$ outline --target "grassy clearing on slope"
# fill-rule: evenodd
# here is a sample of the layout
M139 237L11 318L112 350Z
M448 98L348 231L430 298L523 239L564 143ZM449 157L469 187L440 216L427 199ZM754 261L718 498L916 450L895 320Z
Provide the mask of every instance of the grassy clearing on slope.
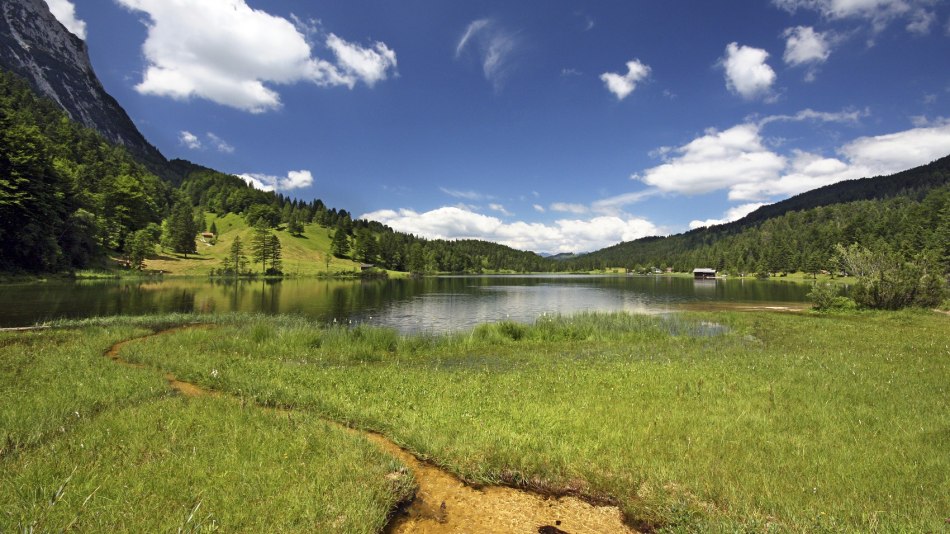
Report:
M220 528L235 531L379 532L396 503L409 496L412 480L399 463L362 438L306 414L270 411L226 397L184 398L174 395L158 371L117 365L102 354L117 341L147 334L152 330L189 322L196 317L174 315L161 317L96 319L69 323L70 327L30 332L0 332L0 433L4 444L0 464L0 531L57 531L64 530L146 532ZM234 318L223 316L214 319L226 322Z
M191 254L187 256L170 252L161 253L146 260L146 269L150 271L161 271L174 275L207 276L212 269L220 269L224 258L229 252L235 237L239 236L244 245L246 255L251 259L250 245L253 235L253 229L248 227L242 216L235 214L227 214L222 218L208 212L206 218L208 227L214 222L219 232L216 242L212 244L199 238L197 242L198 255ZM282 229L273 232L281 241L284 271L287 275L308 276L324 274L328 271L326 261L330 258L329 273L351 273L358 270L358 263L345 259L333 257L330 253L330 230L315 224L306 225L303 235L294 237ZM261 266L249 263L249 269L254 272L261 272Z
M509 323L483 326L468 334L445 337L403 337L391 331L369 328L322 330L302 320L258 318L216 330L190 331L128 347L124 356L174 371L179 377L268 403L304 408L383 433L473 481L511 483L616 498L634 522L685 529L890 530L935 530L942 528L950 503L950 432L950 330L945 316L923 312L850 314L837 316L729 313L661 317L602 315L544 319L532 326Z

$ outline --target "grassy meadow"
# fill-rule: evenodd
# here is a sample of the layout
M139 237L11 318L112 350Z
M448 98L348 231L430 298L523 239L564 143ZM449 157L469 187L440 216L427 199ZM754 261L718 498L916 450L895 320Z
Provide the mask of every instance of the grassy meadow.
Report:
M298 318L239 315L187 319L218 323L209 328L181 330L124 345L120 357L146 366L142 369L122 368L100 355L112 341L185 318L123 319L67 323L68 329L3 335L3 433L17 445L0 459L5 488L3 530L34 524L58 530L78 516L84 525L174 529L190 517L229 530L254 528L252 509L285 529L305 529L344 517L350 522L334 531L379 531L390 506L404 496L412 482L386 478L399 467L360 438L322 423L326 419L381 432L403 446L474 483L518 485L555 493L569 492L619 504L632 525L676 531L941 531L950 507L950 316L911 310L899 313L799 314L731 312L646 316L620 314L541 318L534 326L503 322L448 336L404 336L379 328L322 328ZM78 406L99 406L94 417L75 418L68 402L83 373L117 383L107 400L76 394ZM157 369L228 395L185 399L170 394ZM337 491L321 491L287 464L315 470ZM56 378L20 382L23 366L39 376L49 372ZM67 375L57 375L55 362L68 357L76 362ZM281 509L308 510L304 524L281 513ZM344 514L320 513L339 509L338 491L353 505ZM48 504L69 476L65 499ZM254 406L289 407L293 422L286 415ZM279 496L247 502L254 490Z
M201 239L197 241L197 255L191 254L186 256L168 251L157 254L147 259L144 266L147 271L162 271L166 274L188 276L207 276L212 269L220 269L224 258L228 255L235 237L239 236L245 247L245 253L250 261L250 246L253 235L253 229L247 225L243 217L236 214L228 214L220 218L212 213L207 213L206 220L208 228L213 221L218 231L218 237L214 243L206 242ZM287 275L302 276L312 276L328 273L326 259L330 259L329 274L351 273L359 270L359 263L346 259L337 258L329 254L332 231L317 224L307 224L302 236L293 236L285 230L273 231L281 242L283 261L283 270ZM261 267L249 263L249 270L260 273Z

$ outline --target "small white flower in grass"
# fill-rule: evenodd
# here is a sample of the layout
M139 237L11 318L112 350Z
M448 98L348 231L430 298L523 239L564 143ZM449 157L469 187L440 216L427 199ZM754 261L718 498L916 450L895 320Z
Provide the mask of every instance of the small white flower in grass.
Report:
M212 369L211 374L212 377L214 378L218 378L219 374L219 371L216 369Z

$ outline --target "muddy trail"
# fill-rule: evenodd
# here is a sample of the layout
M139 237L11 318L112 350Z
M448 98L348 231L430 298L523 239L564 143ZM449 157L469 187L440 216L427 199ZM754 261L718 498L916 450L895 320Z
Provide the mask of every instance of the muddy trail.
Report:
M520 489L502 486L485 486L477 488L467 484L454 475L428 462L421 460L383 435L374 432L351 428L331 420L324 421L361 436L378 446L384 452L398 459L411 470L417 485L417 490L413 500L396 510L384 531L389 534L418 533L426 534L479 533L603 534L636 532L625 524L619 508L612 506L597 506L573 496L554 497ZM193 325L164 330L115 343L103 355L120 365L136 368L151 368L123 360L119 353L126 345L152 337L170 334L184 329L211 328L211 325ZM173 390L186 397L221 394L191 383L179 380L171 373L165 373L164 377Z

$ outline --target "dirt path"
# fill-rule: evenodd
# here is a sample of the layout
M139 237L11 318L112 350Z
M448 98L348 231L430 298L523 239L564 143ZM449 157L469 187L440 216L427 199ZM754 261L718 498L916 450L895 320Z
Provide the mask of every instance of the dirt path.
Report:
M523 490L506 487L492 486L477 489L467 485L452 474L419 459L381 434L345 427L334 421L327 421L366 438L385 452L397 458L412 470L418 489L412 502L396 513L384 532L392 534L417 533L423 534L480 533L602 534L635 532L624 524L620 510L613 506L596 506L574 497L549 497ZM123 347L134 342L191 328L209 328L209 325L194 325L166 330L116 343L104 355L118 364L135 368L148 368L141 364L136 364L123 360L119 354ZM184 396L194 397L216 393L188 382L180 381L171 373L165 373L165 377L171 387Z

